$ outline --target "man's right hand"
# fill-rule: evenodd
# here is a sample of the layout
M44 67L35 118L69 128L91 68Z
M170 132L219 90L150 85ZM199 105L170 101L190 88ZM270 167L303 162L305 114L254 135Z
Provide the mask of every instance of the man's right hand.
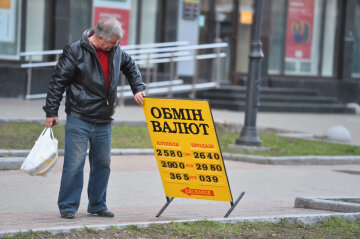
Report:
M45 121L45 127L50 128L51 128L56 125L58 124L58 117L47 117Z

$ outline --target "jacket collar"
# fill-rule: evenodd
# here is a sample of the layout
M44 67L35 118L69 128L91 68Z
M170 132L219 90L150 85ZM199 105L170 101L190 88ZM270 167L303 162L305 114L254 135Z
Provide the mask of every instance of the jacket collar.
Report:
M95 33L95 30L93 28L89 28L91 29L88 29L84 31L81 39L80 40L81 45L88 49L88 50L96 52L95 51L95 50L92 45L90 41L89 37Z

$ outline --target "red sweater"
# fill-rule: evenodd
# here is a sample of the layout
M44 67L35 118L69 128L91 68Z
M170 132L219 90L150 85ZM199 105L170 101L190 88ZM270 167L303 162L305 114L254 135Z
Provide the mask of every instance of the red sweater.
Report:
M109 86L109 73L110 75L109 66L109 52L103 51L95 47L94 47L98 56L98 58L104 74L106 85L106 89L108 94Z

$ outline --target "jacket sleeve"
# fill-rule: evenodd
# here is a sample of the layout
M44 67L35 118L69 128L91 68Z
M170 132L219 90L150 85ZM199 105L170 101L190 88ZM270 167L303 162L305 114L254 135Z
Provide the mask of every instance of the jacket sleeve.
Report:
M54 72L52 75L52 78L50 82L49 87L47 94L46 101L46 105L42 108L46 113L46 117L58 117L58 111L60 103L63 97L63 94L66 88L74 77L75 73L75 60L74 55L71 50L70 46L64 47L63 53L59 59Z
M137 93L145 90L145 85L142 80L141 74L137 66L134 61L128 53L122 50L121 65L120 69L126 77L128 81L134 95Z

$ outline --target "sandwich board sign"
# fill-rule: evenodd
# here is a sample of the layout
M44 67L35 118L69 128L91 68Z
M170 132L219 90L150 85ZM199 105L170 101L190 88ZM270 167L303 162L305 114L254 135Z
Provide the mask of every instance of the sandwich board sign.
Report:
M231 207L226 217L231 213L244 194L243 191L234 204L221 151L208 101L204 100L194 100L159 98L152 98L146 97L144 100L143 108L156 159L167 201L167 202L158 214L158 218L175 197L183 198L224 201L231 203Z

